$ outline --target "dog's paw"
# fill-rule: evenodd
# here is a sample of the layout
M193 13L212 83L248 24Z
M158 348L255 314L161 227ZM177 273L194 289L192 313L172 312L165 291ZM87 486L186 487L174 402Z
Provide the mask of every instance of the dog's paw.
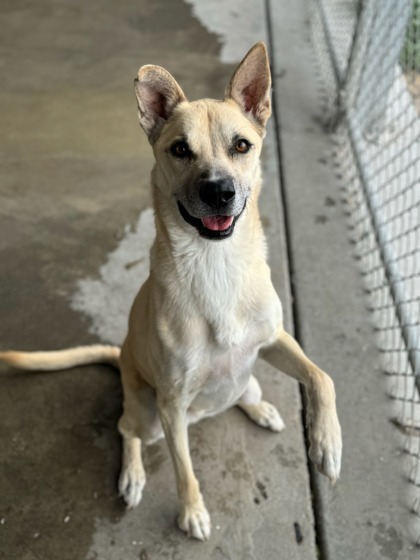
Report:
M145 474L143 469L126 467L122 469L119 479L118 486L120 496L123 497L128 509L132 509L139 505L142 495L146 480Z
M341 430L336 414L333 412L329 418L318 419L312 423L309 434L310 438L309 456L321 473L327 477L334 484L339 477L341 466L342 445Z
M188 534L188 536L204 541L209 539L211 532L211 522L210 517L203 503L199 502L198 504L190 506L183 506L180 514L178 518L178 525L180 529Z
M284 422L275 406L268 402L264 401L260 401L257 405L251 405L241 406L248 416L252 420L261 427L267 428L273 431L278 432L282 431L285 427Z

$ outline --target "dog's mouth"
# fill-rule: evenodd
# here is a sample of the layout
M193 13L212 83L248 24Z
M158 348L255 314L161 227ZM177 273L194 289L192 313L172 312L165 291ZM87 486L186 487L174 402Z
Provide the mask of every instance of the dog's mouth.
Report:
M204 227L205 228L212 231L218 231L223 232L230 228L233 222L233 216L209 216L200 219Z
M230 216L218 215L208 216L200 218L196 218L191 215L182 204L178 200L178 207L181 215L186 222L196 228L200 236L208 239L217 240L228 238L233 232L237 220L242 213L243 209L238 216Z

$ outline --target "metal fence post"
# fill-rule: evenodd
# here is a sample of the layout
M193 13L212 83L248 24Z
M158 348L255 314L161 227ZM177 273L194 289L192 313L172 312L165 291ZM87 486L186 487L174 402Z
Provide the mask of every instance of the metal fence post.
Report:
M372 33L373 26L379 0L371 0L366 2L359 2L358 7L358 16L348 63L347 71L342 93L343 98L343 102L348 109L354 106L356 101L360 86L362 72L364 68L369 44Z
M345 97L349 111L361 111L360 118L365 120L365 130L371 132L383 122L389 92L395 79L395 67L398 62L405 37L404 33L411 13L412 5L412 0L368 0L363 5L357 27L350 58L345 89Z

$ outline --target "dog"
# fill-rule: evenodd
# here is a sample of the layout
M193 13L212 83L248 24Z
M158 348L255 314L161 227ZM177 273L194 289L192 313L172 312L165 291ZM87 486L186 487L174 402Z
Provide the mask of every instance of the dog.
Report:
M151 251L150 274L136 297L130 314L128 333L122 348L99 345L52 352L27 353L11 351L0 353L0 359L15 367L31 370L51 370L98 362L108 362L120 368L124 399L123 413L117 425L123 441L122 467L118 487L129 509L139 505L146 479L141 454L142 448L165 435L173 462L180 505L179 528L196 539L205 540L210 537L211 523L193 468L188 444L188 425L237 405L257 424L277 432L285 428L281 416L273 405L263 400L260 385L251 372L258 355L306 387L310 444L309 455L320 471L333 482L339 477L342 451L341 432L336 410L334 384L329 376L308 359L298 344L283 328L282 306L272 284L266 257L266 245L257 206L261 185L260 155L267 121L271 113L271 81L268 57L264 43L258 43L247 54L236 70L227 87L223 101L207 99L189 102L175 79L163 68L152 65L141 66L135 81L139 120L152 146L156 162L152 174L152 189L155 213L156 237Z

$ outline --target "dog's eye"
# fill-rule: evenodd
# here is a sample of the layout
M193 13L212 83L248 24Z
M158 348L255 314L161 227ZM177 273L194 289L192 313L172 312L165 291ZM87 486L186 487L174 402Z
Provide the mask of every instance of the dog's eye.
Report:
M241 138L236 141L236 142L234 146L235 151L238 153L243 154L247 153L250 149L252 145L245 139Z
M171 146L170 150L172 154L173 155L178 158L182 158L191 156L191 152L188 145L185 141L177 141Z

